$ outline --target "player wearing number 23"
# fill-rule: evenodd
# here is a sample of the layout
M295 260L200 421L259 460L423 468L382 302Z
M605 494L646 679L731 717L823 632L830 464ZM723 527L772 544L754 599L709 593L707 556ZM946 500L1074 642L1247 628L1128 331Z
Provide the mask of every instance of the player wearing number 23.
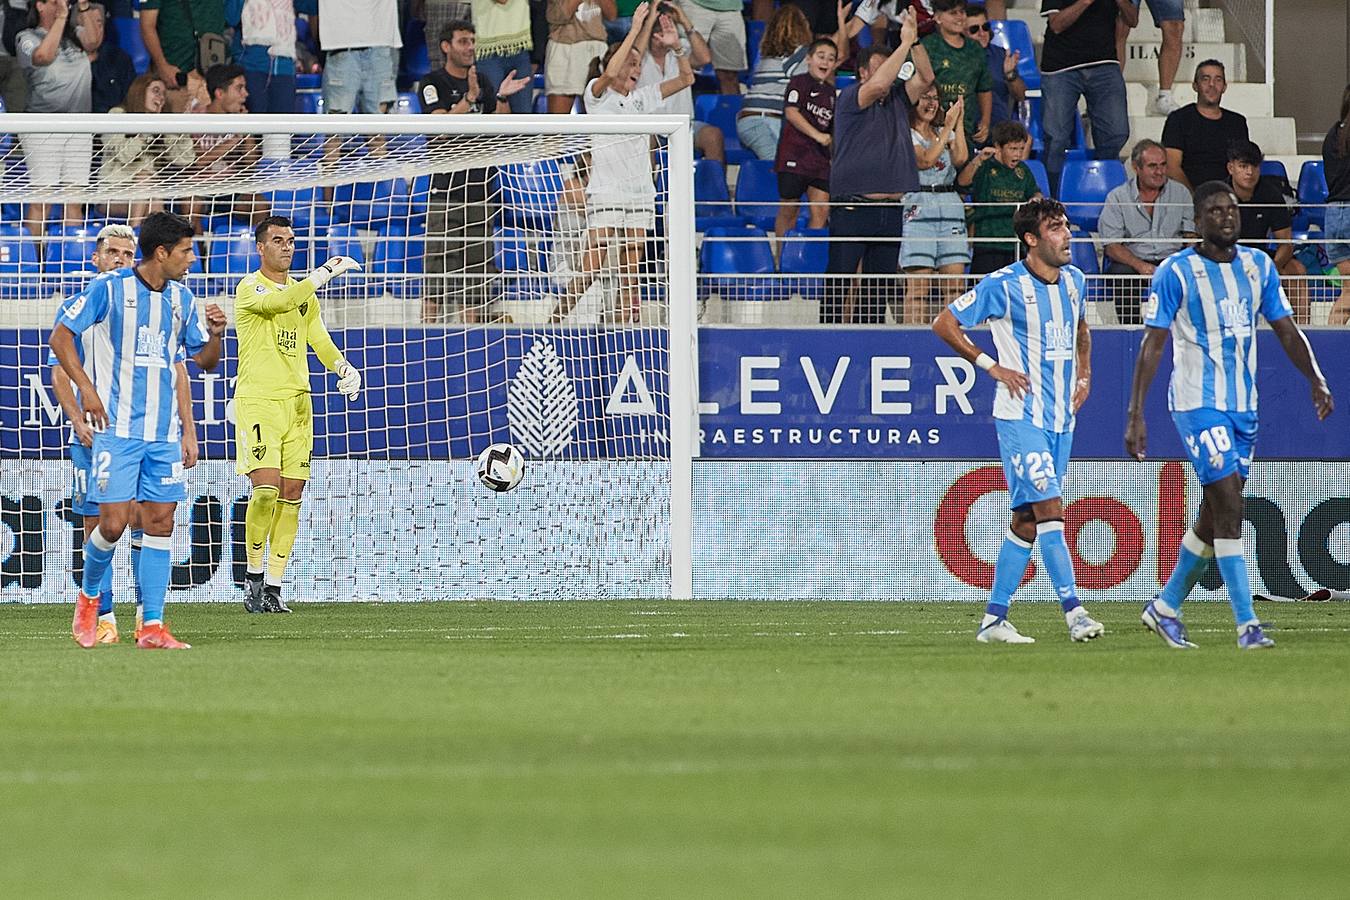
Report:
M273 215L256 225L255 234L262 264L259 270L244 277L237 285L235 307L239 354L235 400L237 472L249 476L252 488L245 521L247 564L244 607L250 612L290 612L281 597L281 584L297 532L302 491L310 475L313 436L308 349L312 347L321 363L338 376L337 387L350 403L356 399L362 382L359 373L343 357L324 326L316 293L333 278L361 267L350 257L334 257L297 282L289 273L295 250L295 237L289 219ZM265 549L270 546L268 565L264 574Z
M1019 207L1013 217L1014 231L1026 250L1026 259L994 272L944 310L933 323L933 332L997 382L993 412L1013 518L996 562L990 601L976 638L982 643L1034 643L1006 619L1012 596L1026 570L1034 542L1039 541L1043 562L1058 595L1072 641L1087 641L1103 634L1103 626L1089 617L1078 598L1071 556L1064 535L1062 484L1069 458L1076 413L1090 390L1090 335L1084 317L1085 283L1083 272L1070 264L1069 227L1064 207L1052 199L1036 198ZM962 329L988 322L998 353L997 362L969 339Z
M1168 257L1154 273L1146 315L1146 332L1134 373L1126 434L1127 454L1144 460L1148 436L1142 407L1170 331L1173 342L1173 367L1167 400L1173 419L1204 492L1196 522L1183 538L1175 568L1164 587L1145 607L1141 621L1171 648L1194 648L1179 617L1180 606L1214 557L1227 588L1242 649L1273 647L1255 616L1241 538L1244 486L1250 469L1257 431L1257 325L1265 317L1291 361L1310 381L1315 416L1320 420L1332 413L1333 400L1306 338L1292 320L1292 310L1269 255L1238 245L1241 215L1231 185L1210 181L1197 188L1194 197L1196 227L1203 241Z

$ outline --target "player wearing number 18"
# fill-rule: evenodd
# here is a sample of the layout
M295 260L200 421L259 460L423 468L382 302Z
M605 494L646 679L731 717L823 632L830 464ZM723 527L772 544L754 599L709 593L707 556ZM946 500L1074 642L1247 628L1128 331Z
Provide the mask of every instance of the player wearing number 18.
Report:
M322 364L338 376L337 389L352 403L362 387L359 372L344 359L323 325L316 293L332 279L361 266L349 257L333 257L299 282L288 275L296 246L290 220L274 215L256 225L255 234L262 264L259 270L244 277L236 288L235 309L239 354L234 403L236 425L237 471L251 478L252 489L245 520L247 564L244 606L248 612L290 612L281 596L281 583L298 530L301 496L310 471L313 436L308 351L311 346ZM264 573L265 550L271 550Z
M1211 181L1197 187L1194 197L1195 222L1202 243L1171 255L1155 271L1145 317L1146 333L1135 366L1125 439L1128 455L1143 460L1148 437L1142 408L1170 331L1173 342L1173 368L1167 403L1204 493L1195 523L1183 538L1175 568L1162 590L1144 607L1142 623L1172 648L1194 648L1179 617L1180 606L1214 557L1228 591L1242 650L1273 647L1254 614L1251 588L1242 546L1243 490L1252 460L1257 428L1257 317L1266 318L1287 356L1309 381L1314 412L1321 421L1333 411L1334 402L1307 339L1292 319L1292 310L1270 255L1240 245L1240 205L1230 185Z
M1040 197L1019 206L1013 217L1014 232L1026 249L1026 259L994 272L944 310L933 323L933 331L961 355L987 372L997 383L993 412L1012 513L1011 525L997 557L990 600L975 639L982 643L1033 644L1034 639L1019 633L1007 617L1012 595L1025 574L1034 541L1040 544L1042 561L1057 592L1072 641L1084 641L1100 637L1104 627L1087 615L1078 598L1071 556L1065 539L1061 487L1069 458L1076 413L1090 392L1090 334L1084 318L1085 274L1070 264L1069 224L1062 204ZM999 358L997 362L971 341L962 330L989 321Z

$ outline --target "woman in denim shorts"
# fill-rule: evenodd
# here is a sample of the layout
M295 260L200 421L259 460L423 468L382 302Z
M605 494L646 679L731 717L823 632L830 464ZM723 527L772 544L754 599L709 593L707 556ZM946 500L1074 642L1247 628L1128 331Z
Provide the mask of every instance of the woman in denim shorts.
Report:
M970 261L964 207L955 185L957 174L969 157L962 124L963 102L960 98L942 115L937 88L929 87L910 111L911 132L919 174L920 190L904 196L904 224L901 258L901 267L913 276L931 275L935 272L949 276L961 276ZM911 276L906 282L902 321L907 324L927 323L931 318L927 305L931 279ZM945 305L960 292L960 278L941 280L939 292Z

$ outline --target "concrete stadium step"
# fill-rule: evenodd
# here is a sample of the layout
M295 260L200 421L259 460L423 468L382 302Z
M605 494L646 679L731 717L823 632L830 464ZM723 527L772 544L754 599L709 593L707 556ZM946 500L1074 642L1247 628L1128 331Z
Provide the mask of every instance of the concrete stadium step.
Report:
M1230 82L1224 95L1223 106L1240 113L1249 119L1273 117L1273 88L1265 83ZM1144 116L1149 114L1148 107L1156 91L1157 78L1156 69L1151 80L1127 82L1127 99L1130 116ZM1183 82L1179 81L1173 87L1173 97L1182 106L1195 102L1195 92L1189 80Z
M1266 154L1273 156L1294 155L1298 154L1295 120L1291 118L1248 118L1248 127L1250 138L1261 147ZM1161 139L1165 118L1156 116L1130 117L1130 139L1127 145L1127 150L1138 140L1144 138Z
M1189 83L1192 79L1196 65L1203 60L1216 59L1225 64L1228 80L1233 81L1246 81L1246 65L1245 50L1241 44L1221 42L1188 42L1183 43L1181 59L1177 77L1178 81ZM1130 39L1126 47L1126 64L1124 73L1126 81L1157 81L1157 59L1161 46L1161 42Z

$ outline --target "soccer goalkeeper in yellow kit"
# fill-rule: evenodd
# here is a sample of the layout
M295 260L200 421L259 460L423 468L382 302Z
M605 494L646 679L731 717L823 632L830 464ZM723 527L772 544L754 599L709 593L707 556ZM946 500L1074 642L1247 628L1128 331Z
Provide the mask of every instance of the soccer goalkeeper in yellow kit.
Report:
M322 323L316 292L332 279L361 266L349 257L333 257L299 282L288 275L296 244L290 220L274 215L258 224L254 232L261 258L261 269L242 278L236 290L235 311L239 358L234 396L238 472L249 476L252 486L245 522L247 565L244 605L248 612L290 612L281 595L282 580L297 533L302 492L309 477L313 440L312 413L307 347L312 347L323 365L338 376L337 388L351 403L362 387L359 373L344 359ZM270 557L265 560L265 550L270 542Z

